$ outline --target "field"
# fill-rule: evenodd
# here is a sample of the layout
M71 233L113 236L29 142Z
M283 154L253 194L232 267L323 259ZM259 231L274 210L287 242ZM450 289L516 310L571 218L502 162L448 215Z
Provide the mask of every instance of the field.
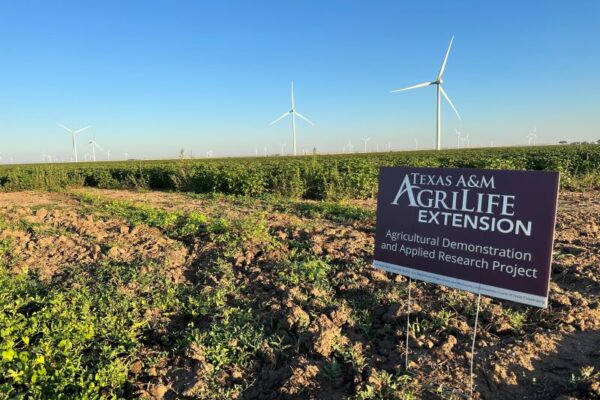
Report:
M120 188L154 190L169 190L202 193L217 193L248 196L275 194L287 197L321 200L347 198L362 199L373 198L377 191L378 170L380 166L404 166L544 170L561 171L561 183L563 188L600 187L600 145L573 145L569 146L535 146L516 148L471 149L435 151L399 152L341 155L316 155L297 157L238 158L226 159L184 159L165 161L138 161L67 164L8 165L0 166L0 190L21 190L32 189L61 190L71 185L105 188Z
M404 368L407 280L372 268L376 182L378 165L401 165L549 169L562 172L549 308L539 309L483 297L476 351L476 399L593 399L600 395L600 146L558 146L554 147L385 154L288 158L160 161L86 164L12 166L0 168L0 399L27 398L73 398L326 399L464 399L468 391L468 366L476 296L440 286L413 282L408 371Z

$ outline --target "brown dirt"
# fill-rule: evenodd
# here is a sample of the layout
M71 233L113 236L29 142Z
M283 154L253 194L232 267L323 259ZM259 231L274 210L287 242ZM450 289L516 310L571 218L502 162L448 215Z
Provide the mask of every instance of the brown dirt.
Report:
M166 263L170 266L171 278L176 282L180 281L183 266L186 261L187 251L181 244L166 237L160 230L144 226L130 227L126 221L100 218L83 212L72 207L76 203L69 197L56 195L50 196L39 196L39 201L21 199L16 193L1 193L0 198L0 217L8 226L0 232L0 239L11 239L14 248L13 252L20 259L12 266L18 271L30 270L38 273L42 279L47 279L64 269L74 265L87 265L109 260L127 263ZM24 198L31 197L30 193L24 193ZM9 200L17 203L9 204Z
M406 306L406 279L371 268L374 221L336 223L323 219L302 218L271 210L269 205L258 202L253 206L232 199L198 200L182 194L96 190L92 193L107 198L140 202L167 209L199 210L211 216L237 218L266 210L268 229L279 245L267 249L261 239L250 240L245 248L230 257L234 285L246 288L232 300L251 308L267 333L280 333L291 345L282 355L269 348L262 349L249 371L225 371L218 379L224 388L241 381L250 382L241 398L333 398L348 398L370 386L380 388L386 374L404 374ZM475 399L600 399L599 378L580 379L590 366L600 371L600 191L579 193L564 192L560 196L549 308L537 309L484 297L476 346ZM113 258L128 262L165 262L169 266L174 281L195 281L220 247L203 236L184 244L168 238L160 230L143 226L132 228L122 220L89 215L66 195L26 193L0 193L0 217L12 225L0 234L13 240L21 257L20 268L34 269L47 278L67 267ZM475 298L472 294L423 283L414 284L411 316L415 328L411 334L409 352L411 383L403 389L413 389L417 398L465 398L469 379L468 367ZM208 389L204 377L212 373L201 348L189 347L150 367L134 366L139 396L157 398L205 398ZM307 281L293 284L283 282L277 266L295 249L298 242L315 257L328 260L335 268L328 277L328 285L316 286ZM338 375L329 373L332 360L342 366ZM522 325L510 320L513 314L525 316ZM374 209L372 200L355 204ZM206 285L220 285L218 276Z

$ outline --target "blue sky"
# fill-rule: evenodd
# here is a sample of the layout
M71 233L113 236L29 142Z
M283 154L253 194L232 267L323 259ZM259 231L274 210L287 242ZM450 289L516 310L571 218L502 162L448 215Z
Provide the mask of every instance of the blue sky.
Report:
M94 126L79 138L79 156L83 159L92 136L117 159L125 156L149 158L175 157L181 147L199 157L212 149L215 155L253 154L267 146L269 154L280 152L282 142L291 150L290 120L268 127L269 122L289 109L289 84L295 81L297 110L315 122L315 127L298 121L298 150L340 151L350 139L356 148L362 147L360 137L371 137L370 148L414 148L415 137L421 148L433 146L435 126L435 89L431 87L390 95L389 90L435 79L451 35L456 36L446 70L444 86L464 119L460 122L446 103L442 105L443 146L456 146L455 128L469 134L472 146L525 144L528 131L536 126L540 143L600 139L600 101L596 92L600 79L600 1L429 1L413 2L385 1L213 1L18 1L0 2L0 128L0 161L40 161L42 152L67 160L72 154L69 134L56 126L57 121L71 127Z

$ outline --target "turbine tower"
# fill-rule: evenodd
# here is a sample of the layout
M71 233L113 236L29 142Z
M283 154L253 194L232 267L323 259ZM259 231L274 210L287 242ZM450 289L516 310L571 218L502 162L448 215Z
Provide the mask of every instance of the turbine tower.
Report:
M66 130L72 134L72 141L75 160L75 162L78 162L77 152L76 141L76 135L92 127L88 126L77 130L73 130L63 125L58 123L57 125L62 128Z
M436 80L431 82L426 82L403 88L391 91L391 93L399 92L433 85L437 85L437 109L436 132L436 146L437 150L441 150L441 95L445 98L456 114L459 120L461 120L461 118L455 107L447 94L442 87L443 80L443 76L448 58L452 45L454 37L452 37Z
M291 114L292 122L292 135L293 151L293 155L295 156L297 155L296 134L296 122L295 117L297 116L310 124L314 126L314 123L304 116L296 111L295 106L293 80L291 83L291 109L275 120L268 125L272 125L278 122L287 116Z

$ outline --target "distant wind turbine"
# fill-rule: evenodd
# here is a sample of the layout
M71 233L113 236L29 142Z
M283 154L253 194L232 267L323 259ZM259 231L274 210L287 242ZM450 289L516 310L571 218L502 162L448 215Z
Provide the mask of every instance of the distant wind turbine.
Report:
M367 142L372 138L370 137L366 138L361 138L361 139L364 143L364 151L366 154L367 150Z
M431 82L426 82L403 88L391 91L393 93L424 87L432 85L437 85L437 109L436 132L436 149L441 151L441 95L445 98L452 108L460 121L461 118L455 107L447 94L442 87L443 80L443 76L448 58L452 45L454 37L452 37L436 80Z
M74 154L75 162L78 162L77 150L76 143L76 135L92 127L88 126L77 130L73 130L59 123L57 123L58 126L66 130L72 134L72 141Z
M534 145L535 147L537 136L537 128L535 127L534 126L533 130L530 130L528 136L528 145Z
M415 150L418 150L418 139L416 138L414 138L415 146Z
M283 157L284 153L284 150L286 146L286 143L282 143L281 146L281 153L280 153Z
M354 145L352 143L350 139L349 140L347 145L349 153L353 153L354 149Z
M97 147L100 151L105 152L103 148L95 141L95 138L94 138L88 143L91 145L92 149L92 153L93 161L96 162L96 149Z
M464 147L470 147L470 142L469 133L465 134L467 135L463 135L462 142L466 144Z
M314 126L314 123L304 116L296 111L295 106L294 95L294 91L293 80L291 86L291 109L275 120L268 125L273 125L287 116L291 114L292 122L292 129L293 151L293 155L295 156L297 155L296 136L296 121L295 119L296 115L310 124Z
M460 131L459 131L456 129L455 128L455 132L457 136L457 149L460 149L461 135Z

